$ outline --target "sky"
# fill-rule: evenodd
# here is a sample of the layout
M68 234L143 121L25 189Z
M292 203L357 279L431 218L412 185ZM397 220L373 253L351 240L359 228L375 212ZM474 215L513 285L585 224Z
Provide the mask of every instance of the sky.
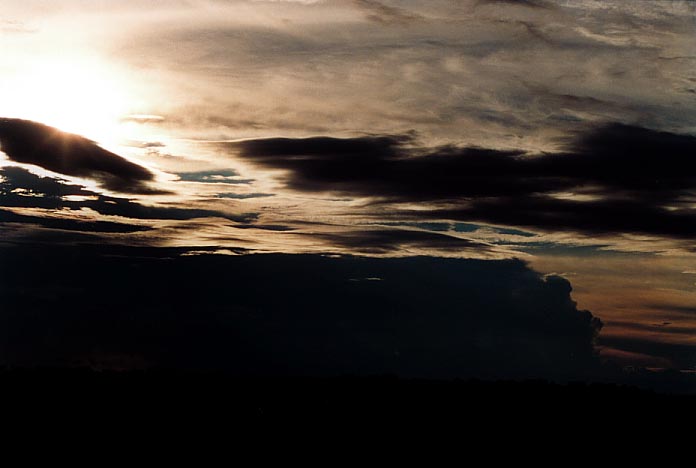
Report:
M3 338L3 360L29 364L57 354L66 362L116 362L225 367L242 350L226 345L197 354L192 362L181 357L183 343L224 342L220 329L239 342L268 344L250 363L278 371L280 355L288 356L285 368L429 375L543 376L592 375L596 365L694 372L696 362L696 3L688 1L414 0L170 0L25 0L1 2L0 15L0 252L5 328L24 332ZM129 323L121 309L106 307L102 320L74 329L94 304L128 293L138 309L165 295L147 322L169 327L166 311L186 302L189 314L200 314L197 341L183 335L190 324L183 310L176 314L177 342L123 326L122 339L102 331L105 323ZM289 336L311 343L336 360L318 360ZM174 273L182 289L173 292L162 279ZM112 278L85 292L93 276ZM32 252L40 252L55 263L52 271ZM46 317L48 308L57 310L64 321ZM152 285L150 290L133 285L134 277ZM243 315L253 308L267 321ZM371 325L364 322L364 310L374 311ZM323 306L333 318L318 318ZM32 300L16 291L35 291Z

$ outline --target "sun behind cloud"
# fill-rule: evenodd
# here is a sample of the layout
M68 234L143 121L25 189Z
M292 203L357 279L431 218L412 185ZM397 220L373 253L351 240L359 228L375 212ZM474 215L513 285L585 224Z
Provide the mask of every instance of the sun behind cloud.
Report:
M123 132L121 118L130 112L136 104L125 73L115 67L95 57L85 56L54 56L30 62L17 73L9 77L4 77L5 86L0 89L3 105L3 116L21 118L41 122L68 132L83 135L100 143L109 145L117 143Z

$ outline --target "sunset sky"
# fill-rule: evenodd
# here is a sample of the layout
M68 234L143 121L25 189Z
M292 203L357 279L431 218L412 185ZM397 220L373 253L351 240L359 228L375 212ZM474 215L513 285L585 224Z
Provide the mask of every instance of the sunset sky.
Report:
M278 297L263 307L303 309L280 271L317 280L298 289L339 304L340 325L353 320L344 307L380 304L381 314L412 293L411 303L434 314L462 305L446 285L451 280L464 290L485 291L492 304L507 293L524 310L561 311L569 322L534 328L533 338L555 354L559 330L578 330L570 318L590 312L603 326L585 324L578 334L600 357L619 366L696 371L696 3L684 1L418 0L26 0L1 2L0 13L0 292L4 328L17 323L23 306L17 283L27 290L34 268L25 263L37 251L66 263L64 252L77 247L98 257L143 262L139 275L168 274L142 258L169 258L191 281L171 280L212 294L191 303L209 311L223 289L237 286ZM529 335L516 335L517 314L503 312L497 319L477 318L463 340L484 357L463 363L477 370L486 366L488 347L525 343ZM123 346L111 337L65 354L75 361L155 362L177 344L158 342L165 351ZM60 341L62 326L36 318L15 338L1 338L4 361L42 359L19 348L32 327L49 329ZM41 307L71 308L62 299L78 296L59 275L37 281ZM411 349L458 341L433 325L421 342L401 329L411 318L396 313L388 319ZM384 335L359 332L337 355L360 341L361 358L384 345ZM86 263L93 271L71 264L71 274L115 278L109 263ZM416 358L410 365L393 364L399 372L418 374L436 370ZM330 297L336 274L361 291ZM251 273L219 282L226 263ZM245 323L234 336L272 338ZM497 354L489 359L506 376L511 368ZM292 359L299 370L313 359L303 354ZM490 304L481 298L471 313L477 315ZM545 360L541 377L558 375ZM307 311L301 330L317 318ZM208 284L197 275L218 272ZM278 349L295 349L282 337ZM166 291L154 278L152 291ZM323 307L316 297L307 310ZM91 288L88 302L101 300ZM243 296L244 308L257 300ZM367 364L359 370L382 372ZM272 280L259 272L273 270Z

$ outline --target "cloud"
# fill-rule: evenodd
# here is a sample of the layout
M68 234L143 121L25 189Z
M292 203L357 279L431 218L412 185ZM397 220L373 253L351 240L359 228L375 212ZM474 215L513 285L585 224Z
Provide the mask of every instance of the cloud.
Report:
M38 176L23 168L12 166L0 167L0 194L3 198L2 206L28 206L54 208L60 206L59 202L65 197L74 196L91 196L96 194L83 187L50 177L44 177ZM30 198L22 197L16 193L18 189L36 195Z
M395 255L436 253L445 256L463 256L482 258L500 258L505 255L505 249L461 237L457 234L425 232L418 223L395 226L343 226L327 223L287 219L276 220L267 210L232 213L190 206L185 203L149 205L126 199L107 196L49 177L40 177L23 168L11 167L0 168L0 207L0 226L6 242L27 244L49 236L54 243L107 243L161 245L162 242L193 246L206 245L211 242L220 243L228 248L242 246L263 251L283 251L288 252L317 251L366 255ZM273 194L251 192L244 194L215 193L217 199L248 200L273 197ZM130 238L106 234L144 233L139 238ZM216 203L213 198L202 200L201 206ZM263 235L261 231L273 231L273 236ZM223 219L233 223L219 222Z
M166 128L176 127L185 138L227 139L240 137L334 135L367 130L387 134L414 128L430 142L454 141L483 146L497 145L526 149L549 149L551 138L585 123L612 120L677 131L688 130L694 117L688 74L693 67L689 52L693 41L691 13L671 2L654 2L639 7L599 5L595 2L510 2L472 8L476 0L461 2L433 1L426 4L384 1L378 4L428 16L426 21L414 21L406 27L374 27L361 19L375 10L358 9L351 0L322 2L310 8L301 5L257 3L247 7L259 14L248 16L232 13L223 17L218 9L203 9L175 18L166 26L151 23L153 15L142 13L141 24L125 37L114 38L123 57L138 66L138 57L147 56L153 69L170 70L157 76L170 91L157 111L166 117ZM200 83L193 92L182 83ZM217 80L219 76L234 76L234 80Z
M275 194L265 193L261 193L254 192L250 193L220 193L216 195L217 198L228 199L234 199L241 200L259 198L273 197Z
M195 171L178 173L179 180L187 182L212 183L220 184L241 185L246 185L252 183L252 179L241 178L238 172L233 170L208 170L204 171Z
M638 233L690 238L696 235L696 211L693 207L696 184L696 137L663 132L621 124L606 124L561 141L563 148L555 153L528 153L521 150L500 150L472 147L445 146L433 148L418 148L411 135L393 136L369 136L345 139L318 137L299 139L276 138L235 142L225 145L240 157L261 167L284 170L282 179L289 189L304 192L332 192L350 196L369 197L381 203L428 203L429 209L397 212L406 217L488 222L556 230L574 230L595 233Z
M696 306L685 306L663 303L658 303L656 304L647 304L647 307L656 310L675 313L677 314L692 315L696 316Z
M398 252L402 253L420 249L422 251L433 250L441 252L456 252L461 255L468 251L479 257L493 250L490 246L483 243L446 234L404 229L362 229L341 232L319 233L311 233L312 237L326 241L333 246L345 247L349 252L371 255L378 255Z
M396 259L332 258L316 255L204 255L173 257L175 250L127 249L114 250L106 245L78 249L34 248L0 248L4 268L0 291L0 327L23 332L0 334L3 364L60 365L98 361L100 355L132 355L155 365L178 368L215 368L243 374L282 375L396 375L432 377L549 378L584 378L599 370L593 343L602 323L586 311L578 310L569 295L571 288L565 279L541 276L518 261L478 261L413 258ZM356 278L380 278L380 281L351 281Z
M482 194L491 188L489 180L483 180L495 173L499 167L514 164L511 157L521 155L518 151L508 152L475 148L457 149L445 148L420 157L404 146L412 139L408 136L369 136L345 139L322 137L299 139L276 138L236 142L226 146L239 150L239 155L261 166L286 170L290 172L285 180L290 188L301 191L320 191L422 201L457 196ZM465 180L469 168L478 168L481 173L479 179ZM526 191L527 182L522 180L517 183L518 190Z
M13 20L0 20L0 33L22 34L33 33L37 31L29 26L27 26L24 22Z
M544 1L538 0L476 0L476 6L494 5L505 6L516 6L532 8L537 9L549 9L553 6Z
M366 13L368 19L375 22L383 24L408 24L426 19L419 14L407 10L403 8L395 7L376 0L352 0L355 5Z
M686 335L687 337L692 336L696 333L696 328L689 326L673 326L673 322L649 323L638 323L627 321L615 321L611 322L612 326L620 327L623 329L636 330L639 332L650 332L653 336L657 333L662 333L668 335ZM695 357L696 355L696 348L695 350Z
M126 193L149 194L164 193L151 187L147 183L154 181L154 174L147 169L100 147L95 143L81 136L62 132L57 129L38 123L25 120L2 118L0 122L0 148L12 160L17 162L36 165L54 172L71 176L88 178L97 181L105 188L113 191Z
M161 205L145 205L132 200L104 195L88 190L83 187L53 178L38 176L23 168L15 167L2 167L0 171L0 207L25 209L22 213L12 215L12 222L7 212L0 220L6 222L30 223L38 221L36 216L24 216L27 209L49 211L54 217L62 213L66 216L73 212L83 209L93 210L93 217L119 217L119 223L103 222L83 222L51 220L45 219L38 224L47 227L56 227L63 222L61 229L89 230L94 226L95 230L102 233L107 226L120 232L145 230L138 221L172 220L181 221L203 218L221 218L244 223L252 222L259 216L255 213L230 214L211 209ZM124 219L132 221L132 226L123 224Z
M31 216L20 214L4 209L0 209L0 225L7 223L29 224L40 226L44 228L56 230L79 232L105 233L124 233L144 231L149 230L149 227L115 222L87 220L80 220L35 216Z
M638 353L665 359L677 368L686 369L693 369L696 358L696 346L689 344L681 344L658 341L646 338L646 339L630 337L605 337L600 340L601 345L630 352Z

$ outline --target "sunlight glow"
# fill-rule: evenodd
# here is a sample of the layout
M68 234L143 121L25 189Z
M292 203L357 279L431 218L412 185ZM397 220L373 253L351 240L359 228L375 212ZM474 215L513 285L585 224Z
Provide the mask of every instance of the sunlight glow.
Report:
M58 56L34 61L16 72L13 76L4 78L4 85L0 89L0 95L2 102L2 116L27 119L53 126L65 131L82 135L106 145L116 144L122 136L121 117L129 113L135 103L125 75L113 66L93 57L66 57Z

